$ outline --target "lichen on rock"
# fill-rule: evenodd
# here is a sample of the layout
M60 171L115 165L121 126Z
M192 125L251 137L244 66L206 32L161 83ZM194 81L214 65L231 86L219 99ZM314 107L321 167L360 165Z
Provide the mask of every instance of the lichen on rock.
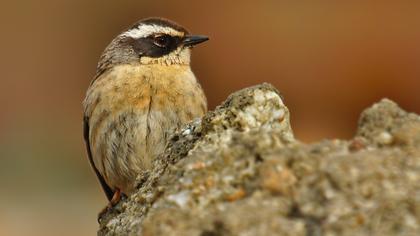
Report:
M356 137L351 140L333 140L310 144L305 144L295 140L290 124L289 112L277 90L268 83L235 92L221 105L200 119L187 124L173 135L164 153L156 159L152 169L138 176L138 191L121 202L100 221L99 235L195 235L199 236L222 235L420 235L420 117L406 112L389 100L383 100L362 113Z

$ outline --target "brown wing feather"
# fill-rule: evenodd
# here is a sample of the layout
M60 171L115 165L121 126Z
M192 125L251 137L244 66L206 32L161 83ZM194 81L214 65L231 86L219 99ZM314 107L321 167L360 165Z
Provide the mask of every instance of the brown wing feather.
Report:
M83 128L84 138L87 150L89 161L104 191L109 201L111 200L114 194L114 192L106 183L104 179L99 172L95 166L93 161L91 151L89 139L89 128L88 117L85 116L83 120Z

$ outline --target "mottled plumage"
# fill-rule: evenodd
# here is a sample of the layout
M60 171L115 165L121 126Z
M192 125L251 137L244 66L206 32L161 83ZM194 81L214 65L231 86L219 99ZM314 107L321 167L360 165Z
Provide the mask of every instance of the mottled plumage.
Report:
M134 182L137 175L151 167L152 160L164 150L170 131L204 114L207 108L205 96L190 67L190 46L206 41L205 37L188 36L188 31L172 22L157 18L151 18L139 22L115 38L105 50L98 64L97 74L89 87L84 103L84 122L85 136L90 162L97 175L109 201L117 190L129 195L134 189Z

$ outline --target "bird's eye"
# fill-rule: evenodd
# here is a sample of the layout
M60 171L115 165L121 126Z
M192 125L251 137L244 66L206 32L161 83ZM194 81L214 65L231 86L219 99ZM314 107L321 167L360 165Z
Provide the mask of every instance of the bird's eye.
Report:
M154 37L154 44L159 47L163 48L168 47L171 41L171 40L170 36L166 35L159 35Z

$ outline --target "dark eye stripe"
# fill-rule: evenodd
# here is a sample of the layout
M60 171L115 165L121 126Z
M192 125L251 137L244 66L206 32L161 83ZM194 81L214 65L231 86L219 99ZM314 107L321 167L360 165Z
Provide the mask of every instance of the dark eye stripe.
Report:
M170 53L177 49L182 43L182 37L176 36L164 35L153 35L146 38L142 38L138 39L129 37L124 38L119 42L123 45L129 45L133 49L137 56L159 57ZM156 37L163 37L167 38L164 42L155 42Z

